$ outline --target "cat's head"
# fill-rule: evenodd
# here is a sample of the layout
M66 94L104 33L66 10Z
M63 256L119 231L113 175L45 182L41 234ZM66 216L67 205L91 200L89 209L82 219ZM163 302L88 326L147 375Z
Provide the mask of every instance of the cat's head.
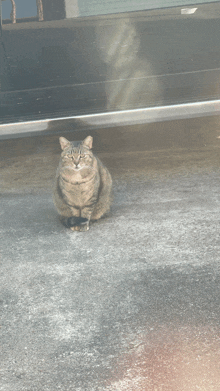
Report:
M87 136L82 142L72 142L63 137L60 137L59 140L61 147L62 151L61 155L62 167L66 166L75 170L79 170L85 167L92 167L94 158L93 154L91 150L92 148L93 139L91 136Z

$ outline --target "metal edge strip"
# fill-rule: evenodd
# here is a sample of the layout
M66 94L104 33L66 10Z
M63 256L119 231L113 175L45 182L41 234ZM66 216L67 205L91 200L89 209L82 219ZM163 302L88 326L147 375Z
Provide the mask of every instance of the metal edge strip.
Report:
M67 121L73 131L86 130L103 127L104 128L108 127L123 126L173 120L220 114L220 99L217 100L214 100L182 104L135 109L83 115L62 117L51 119L49 118L41 120L19 122L0 125L0 139L24 137L41 134L53 134L53 126L57 128L57 121Z

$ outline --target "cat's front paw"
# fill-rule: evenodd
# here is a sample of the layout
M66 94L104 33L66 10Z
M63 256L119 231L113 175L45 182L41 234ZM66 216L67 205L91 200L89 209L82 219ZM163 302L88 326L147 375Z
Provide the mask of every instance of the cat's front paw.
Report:
M80 231L80 227L78 226L71 226L73 227L68 227L73 231Z
M89 224L86 225L79 226L75 226L69 228L73 231L77 231L84 232L89 230Z
M68 228L69 228L73 231L87 231L89 228L89 220L87 218L79 217L71 216L73 217L68 218L67 223Z
M87 224L81 225L78 227L80 232L88 231L89 229L89 221Z
M69 228L82 225L86 224L88 221L88 219L87 218L72 216L67 219L67 224L68 228Z

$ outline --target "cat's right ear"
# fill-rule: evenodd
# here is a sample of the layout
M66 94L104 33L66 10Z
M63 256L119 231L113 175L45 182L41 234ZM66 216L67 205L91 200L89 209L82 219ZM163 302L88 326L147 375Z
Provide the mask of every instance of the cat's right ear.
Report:
M62 151L63 150L69 146L70 144L70 143L66 138L62 137L60 137L59 140L61 147Z

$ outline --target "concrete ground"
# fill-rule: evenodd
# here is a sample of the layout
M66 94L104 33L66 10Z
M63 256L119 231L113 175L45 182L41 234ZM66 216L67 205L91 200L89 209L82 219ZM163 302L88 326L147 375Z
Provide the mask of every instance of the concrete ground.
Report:
M1 371L0 390L5 391L96 391L160 391L215 391L220 389L220 242L219 237L220 199L219 116L122 128L106 129L92 132L95 151L111 171L114 183L114 200L109 217L94 223L88 232L73 232L60 225L52 200L51 192L59 154L58 135L6 140L1 142L2 169L1 230L2 243L1 290ZM73 140L85 137L84 132L67 132L58 134Z

